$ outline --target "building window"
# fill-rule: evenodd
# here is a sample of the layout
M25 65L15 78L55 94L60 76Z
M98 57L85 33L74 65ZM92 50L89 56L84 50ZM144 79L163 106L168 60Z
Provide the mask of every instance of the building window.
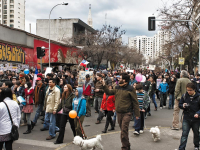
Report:
M10 5L10 8L14 8L14 5Z
M4 5L4 9L7 9L7 5Z
M20 23L20 21L17 22Z
M17 27L20 28L20 26Z
M3 13L6 14L7 14L7 10L4 10Z
M4 15L3 19L7 19L7 15Z
M10 3L14 3L14 0L10 0Z
M14 13L14 10L10 10L10 13Z
M9 26L13 28L15 26L13 24L9 24L11 25Z
M10 20L10 23L14 23L14 20Z
M4 4L7 4L7 0L4 0Z
M14 15L10 15L10 18L14 18Z

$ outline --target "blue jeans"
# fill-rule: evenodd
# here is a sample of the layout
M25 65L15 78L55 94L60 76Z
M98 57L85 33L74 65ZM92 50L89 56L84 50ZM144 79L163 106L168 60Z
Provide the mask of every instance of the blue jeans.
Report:
M155 108L157 108L157 104L155 98L155 94L153 94L153 96L151 98L154 104Z
M199 121L197 121L187 120L183 119L182 130L183 130L180 144L179 149L180 150L185 150L185 149L187 142L188 135L191 128L192 128L194 137L194 141L193 139L194 145L195 147L199 147Z
M116 112L114 112L113 121L117 121L116 120L117 115Z
M45 113L45 118L43 128L48 129L49 129L49 134L51 137L55 137L56 136L55 131L58 131L59 129L56 125L56 115L55 115L52 113Z
M35 117L34 117L33 121L36 125L38 119L39 119L40 114L43 109L43 105L41 104L39 104L36 111Z
M135 131L140 132L140 130L144 130L144 112L141 112L140 110L140 116L138 120L136 118L135 121Z
M174 94L170 94L169 97L169 108L174 108Z

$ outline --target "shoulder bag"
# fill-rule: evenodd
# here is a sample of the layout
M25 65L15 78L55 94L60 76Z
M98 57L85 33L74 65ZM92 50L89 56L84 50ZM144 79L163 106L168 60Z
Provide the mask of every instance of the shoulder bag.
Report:
M13 124L13 121L11 116L10 111L6 103L4 101L5 106L6 105L9 115L11 122L12 126L10 135L12 140L14 141L19 139L19 135L18 128L17 126Z

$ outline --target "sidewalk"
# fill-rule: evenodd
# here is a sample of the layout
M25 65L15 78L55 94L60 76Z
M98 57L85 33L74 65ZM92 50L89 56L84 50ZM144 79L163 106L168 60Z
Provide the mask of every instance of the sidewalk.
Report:
M135 136L133 133L134 129L130 130L129 134L129 138L131 145L131 150L173 150L178 149L179 143L180 143L180 139L182 132L181 130L177 131L171 130L170 128L160 127L161 135L161 140L157 142L154 142L152 138L151 134L149 131L149 129L145 129L144 133L139 135L140 136ZM105 134L102 135L102 142L101 142L104 147L104 150L119 150L121 149L120 132L118 131L116 132L112 132ZM58 150L78 150L81 148L73 144L69 143L65 145L63 145L62 147L55 149ZM188 150L192 150L194 149L193 142L193 135L192 130L189 135L186 149Z

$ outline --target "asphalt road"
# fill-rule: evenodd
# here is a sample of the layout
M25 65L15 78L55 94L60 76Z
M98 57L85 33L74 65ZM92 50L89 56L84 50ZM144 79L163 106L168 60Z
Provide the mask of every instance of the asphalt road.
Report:
M152 111L151 112L152 116L147 117L145 120L145 132L139 136L135 136L132 132L134 131L133 127L133 121L130 122L130 127L129 136L131 145L131 149L138 150L161 150L159 149L166 150L173 150L178 148L182 131L174 131L170 129L172 122L173 114L173 110L168 110L167 108L160 110L159 108L158 111L154 111L154 107L152 103L151 104ZM13 147L14 150L56 150L54 149L61 150L77 150L81 149L77 146L72 144L71 143L73 139L73 135L69 123L67 123L66 128L65 134L64 143L56 146L53 142L57 139L53 139L49 141L46 140L46 137L49 136L48 131L40 131L43 125L40 123L43 121L38 120L38 122L31 134L24 135L23 132L27 131L25 126L19 128L20 135L20 139L14 142ZM120 150L121 145L120 138L120 130L118 124L116 124L116 128L113 132L109 132L106 134L102 134L102 144L105 150ZM98 113L94 113L94 109L92 106L92 117L86 117L83 124L84 128L86 134L89 138L102 133L101 131L104 129L105 121L105 117L100 124L97 125L95 124ZM154 142L149 131L150 127L159 126L161 131L161 140L158 142ZM187 150L193 150L193 145L192 143L193 139L193 135L194 134L190 133L187 146ZM34 112L31 117L32 119L34 116ZM156 102L159 104L159 101Z

